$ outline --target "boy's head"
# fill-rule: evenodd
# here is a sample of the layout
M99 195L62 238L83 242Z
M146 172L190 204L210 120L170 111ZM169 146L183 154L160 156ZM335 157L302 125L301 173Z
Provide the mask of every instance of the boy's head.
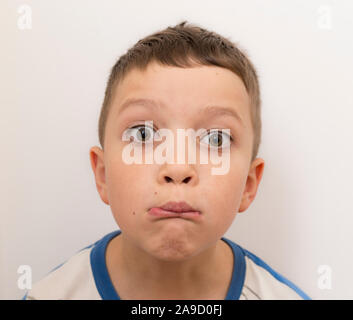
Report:
M164 66L187 68L194 67L195 65L212 66L218 66L229 70L235 73L241 80L247 91L249 98L248 112L250 115L253 137L252 145L251 162L256 158L261 141L261 130L262 126L261 117L261 105L260 90L257 73L253 65L243 52L238 49L234 43L227 39L215 33L193 25L187 25L185 21L176 26L168 28L159 32L155 33L140 40L119 59L113 67L106 87L105 96L99 119L99 141L104 151L105 137L105 131L108 115L112 106L112 101L120 83L124 80L125 76L133 69L145 70L151 62L156 62Z
M261 137L260 96L258 80L254 67L244 54L230 41L212 32L184 22L178 25L156 33L141 40L119 59L112 69L108 82L99 121L99 138L102 149L93 146L90 151L91 163L95 176L97 188L102 200L111 207L114 217L125 237L145 252L166 260L182 260L197 254L216 242L227 230L238 212L245 211L254 199L264 169L264 161L257 157ZM226 175L210 175L212 164L155 164L126 164L122 158L123 149L129 143L122 139L124 132L128 132L138 140L166 127L176 133L177 129L230 129L230 138L224 135L216 140L229 142L230 170ZM161 206L169 201L185 201L202 213L199 220L173 218L155 219L148 213L151 208ZM153 121L153 129L144 127L145 121Z

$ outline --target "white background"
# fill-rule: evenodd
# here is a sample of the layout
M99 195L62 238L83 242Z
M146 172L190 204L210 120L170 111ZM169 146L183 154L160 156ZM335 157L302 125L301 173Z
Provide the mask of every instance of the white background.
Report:
M353 299L352 214L352 130L353 103L352 92L353 56L352 37L353 23L353 1L194 1L179 0L175 1L51 1L45 0L27 1L3 0L0 5L1 23L0 78L1 84L0 105L1 167L0 299L20 299L25 293L17 287L19 265L31 265L34 282L81 249L117 228L110 210L99 198L89 160L89 147L98 144L98 118L109 71L119 56L141 38L151 33L186 20L228 37L245 49L258 70L262 91L263 138L259 156L265 160L265 172L255 200L247 211L238 215L226 236L257 255L314 299ZM16 25L20 16L17 9L27 3L32 10L32 29L22 30ZM320 265L331 267L331 289L319 289Z

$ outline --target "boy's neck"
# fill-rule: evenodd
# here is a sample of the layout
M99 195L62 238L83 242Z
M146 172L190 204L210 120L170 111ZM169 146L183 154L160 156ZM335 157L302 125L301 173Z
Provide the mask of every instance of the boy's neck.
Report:
M222 240L218 240L215 245L187 261L174 263L162 261L148 255L139 248L134 247L125 239L122 233L110 241L106 251L106 262L108 271L113 284L121 299L134 299L170 300L197 299L203 300L210 299L225 299L232 277L234 259L232 249Z

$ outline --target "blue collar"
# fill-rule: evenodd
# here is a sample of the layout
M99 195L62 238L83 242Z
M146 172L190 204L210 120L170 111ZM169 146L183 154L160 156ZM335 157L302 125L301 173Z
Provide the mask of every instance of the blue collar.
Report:
M121 233L121 230L117 230L108 234L94 244L90 254L90 259L92 271L97 289L100 295L103 300L121 300L112 283L107 269L105 255L107 246L110 240L117 236ZM234 259L232 278L225 300L238 300L242 291L245 277L245 257L242 248L229 239L222 237L221 239L227 243L232 248Z

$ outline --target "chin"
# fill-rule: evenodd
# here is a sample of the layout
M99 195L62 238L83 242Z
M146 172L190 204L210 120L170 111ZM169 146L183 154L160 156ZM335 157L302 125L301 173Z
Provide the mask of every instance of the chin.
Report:
M167 239L159 244L159 245L153 248L149 248L148 252L157 259L168 262L181 262L187 260L195 255L195 251L189 244L185 242L185 240L180 241L175 239Z

